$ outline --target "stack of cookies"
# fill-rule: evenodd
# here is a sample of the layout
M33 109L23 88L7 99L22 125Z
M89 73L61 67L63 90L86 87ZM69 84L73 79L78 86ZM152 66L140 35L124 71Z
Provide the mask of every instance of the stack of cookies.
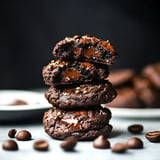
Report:
M116 53L115 48L111 45L109 41L104 41L95 37L92 37L88 35L81 36L77 36L71 37L67 37L63 40L56 44L53 50L54 59L48 65L43 67L42 72L43 77L45 84L51 87L45 92L45 96L49 103L53 105L53 108L48 111L44 113L43 120L44 129L47 134L56 139L60 139L62 140L68 137L73 136L80 140L91 140L100 135L109 136L112 130L112 127L109 123L111 116L111 111L107 108L101 107L101 103L102 104L110 102L115 98L117 94L111 83L105 79L109 76L109 66L113 64L118 58L118 54Z

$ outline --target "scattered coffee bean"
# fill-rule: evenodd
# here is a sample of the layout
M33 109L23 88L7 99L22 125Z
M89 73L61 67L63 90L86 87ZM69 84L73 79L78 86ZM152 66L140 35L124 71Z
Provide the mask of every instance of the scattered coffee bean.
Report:
M122 153L126 152L127 148L127 145L123 143L117 143L112 147L111 151L117 153Z
M93 142L93 146L94 148L105 149L106 148L110 148L110 142L102 135L100 135L100 136L96 138Z
M143 126L140 124L134 124L129 126L128 127L128 131L134 134L138 134L142 132L143 130Z
M17 145L16 141L12 140L7 140L2 144L2 148L5 150L8 150L13 151L18 150L18 143Z
M26 141L31 139L31 137L32 137L30 132L26 130L22 130L18 132L16 136L16 139L22 141Z
M69 137L65 139L60 145L61 148L66 151L70 151L74 150L75 147L77 143L77 139L74 137Z
M45 151L48 150L49 144L46 140L37 140L39 141L35 141L33 145L34 149L41 151Z
M151 142L160 142L160 131L152 131L154 132L149 132L145 134L145 137Z
M128 148L131 149L138 149L143 148L143 142L140 138L134 137L129 139L128 139L127 143L126 143Z
M15 135L17 131L16 129L10 129L8 133L8 136L11 138L15 138Z

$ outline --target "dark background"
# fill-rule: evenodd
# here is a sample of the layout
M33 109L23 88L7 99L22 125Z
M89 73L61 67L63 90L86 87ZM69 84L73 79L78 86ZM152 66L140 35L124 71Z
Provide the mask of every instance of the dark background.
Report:
M160 6L153 1L135 0L79 0L35 0L31 1L16 0L12 1L1 1L0 10L1 23L0 34L0 89L23 89L45 87L41 73L42 67L50 62L53 57L52 55L52 51L54 44L68 36L72 36L76 34L84 35L85 34L89 34L105 40L109 39L116 47L120 55L120 59L110 68L134 68L137 70L149 63L152 63L160 60L160 28L159 13Z

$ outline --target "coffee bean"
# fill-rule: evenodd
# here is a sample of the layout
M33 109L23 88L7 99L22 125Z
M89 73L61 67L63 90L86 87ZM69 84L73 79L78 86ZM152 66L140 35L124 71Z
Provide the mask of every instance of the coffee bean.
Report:
M160 142L160 131L152 131L154 132L149 132L145 134L145 137L151 142Z
M48 150L49 145L47 141L45 140L37 140L39 141L35 141L33 145L34 149L41 151L45 151Z
M32 137L30 132L26 130L22 130L18 132L16 136L16 139L22 141L26 141L31 139L31 137Z
M135 137L131 137L133 138L128 139L127 143L126 143L128 148L133 149L138 149L143 148L143 141L139 138Z
M142 132L143 130L143 126L140 124L134 124L129 126L128 127L128 131L134 134L138 134Z
M65 139L60 145L61 148L66 151L70 151L74 150L75 147L77 143L77 139L74 137L69 137Z
M2 148L5 150L8 150L13 151L18 150L18 143L17 145L16 141L12 140L7 140L2 144Z
M123 143L117 143L112 147L111 151L117 153L122 153L126 152L127 148L127 145Z
M110 148L110 142L102 135L100 135L100 136L96 138L93 142L93 146L94 148L105 149L106 148Z
M11 138L15 138L15 135L17 131L16 129L10 129L8 133L8 136Z

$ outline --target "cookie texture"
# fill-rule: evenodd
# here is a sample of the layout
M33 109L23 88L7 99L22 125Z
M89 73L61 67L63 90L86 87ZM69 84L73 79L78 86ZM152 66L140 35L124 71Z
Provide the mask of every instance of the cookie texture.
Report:
M88 84L90 83L78 85L56 86L58 87L51 86L45 94L45 96L49 103L51 103L54 107L61 108L69 108L88 107L92 107L92 106L110 102L115 98L117 94L116 90L112 87L112 84L108 81L104 81L96 83Z
M44 113L43 120L43 125L46 133L52 137L56 139L64 139L68 137L73 136L77 138L79 140L91 140L100 135L104 135L105 137L109 136L112 130L112 125L108 124L111 117L111 113L109 109L105 108L103 108L100 106L94 106L91 110L87 109L71 110L67 111L55 108L49 110L49 111Z
M92 64L88 62L71 61L53 60L48 64L49 65L43 67L42 73L45 84L50 85L57 85L70 84L79 83L83 83L100 80L101 79L106 79L104 78L108 77L109 71L108 66L106 66L99 64Z
M53 55L57 58L65 60L74 60L92 62L97 63L101 63L107 65L111 65L117 60L119 56L116 51L114 46L108 41L104 41L95 37L89 36L90 35L78 36L80 35L76 35L72 37L67 37L63 40L57 43L54 48L53 51Z

